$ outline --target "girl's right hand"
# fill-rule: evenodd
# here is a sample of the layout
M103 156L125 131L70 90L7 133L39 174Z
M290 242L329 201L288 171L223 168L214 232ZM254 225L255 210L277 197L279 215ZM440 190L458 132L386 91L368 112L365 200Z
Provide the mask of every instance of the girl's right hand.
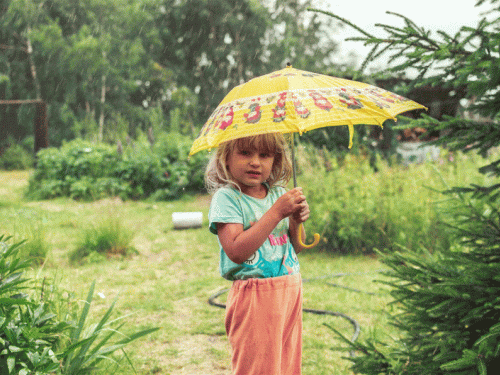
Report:
M278 215L283 219L290 216L302 208L303 206L302 202L306 200L301 187L297 187L290 190L281 196L273 205L273 209L277 210Z

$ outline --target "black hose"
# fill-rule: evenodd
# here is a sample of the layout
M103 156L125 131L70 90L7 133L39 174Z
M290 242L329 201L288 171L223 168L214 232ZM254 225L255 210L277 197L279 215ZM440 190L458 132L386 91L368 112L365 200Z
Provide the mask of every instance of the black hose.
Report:
M353 318L345 314L339 312L335 312L326 310L322 310L303 308L303 312L310 313L318 315L327 315L339 317L344 318L352 324L354 332L350 342L355 342L359 336L361 329L361 327L357 321ZM303 282L309 282L315 280L337 277L353 275L363 275L372 273L374 272L368 272L366 273L343 273L323 276L315 278L303 279ZM221 308L226 308L226 305L215 301L218 297L225 293L231 289L224 289L220 291L209 297L208 302L210 305L215 306ZM336 287L341 287L355 292L362 293L366 293L371 295L375 295L377 293L366 292L352 288L342 286L337 284L327 283L329 285ZM350 354L353 358L355 355L352 350ZM382 272L382 270L377 270L376 272Z

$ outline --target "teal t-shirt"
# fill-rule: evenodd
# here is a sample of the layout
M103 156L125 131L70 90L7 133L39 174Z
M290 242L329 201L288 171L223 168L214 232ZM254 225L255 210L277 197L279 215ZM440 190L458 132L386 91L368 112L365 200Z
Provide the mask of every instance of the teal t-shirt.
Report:
M267 278L297 274L300 268L294 248L290 241L289 226L289 219L285 218L275 228L263 244L251 257L241 264L234 263L227 256L219 242L220 252L220 272L222 277L229 280L256 278ZM209 212L209 228L212 233L217 234L217 223L236 223L243 224L244 230L249 228L251 222L256 222L268 211L278 198L287 191L282 187L273 187L269 189L266 197L262 199L255 198L247 195L232 187L225 187L218 190L213 196Z

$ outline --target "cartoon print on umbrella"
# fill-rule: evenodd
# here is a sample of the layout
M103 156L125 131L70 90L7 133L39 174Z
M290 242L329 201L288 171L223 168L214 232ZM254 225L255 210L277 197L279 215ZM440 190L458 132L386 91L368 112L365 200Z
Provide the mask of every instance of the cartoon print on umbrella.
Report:
M311 97L313 98L315 105L319 108L323 110L330 111L333 107L333 105L324 97L318 92L315 90L309 90L308 92Z
M387 97L383 96L380 92L380 90L373 88L374 89L365 90L365 95L373 101L378 107L382 109L385 108L390 108L391 104L395 104L395 100L389 97Z
M215 129L219 121L218 118L219 118L219 114L225 110L225 107L221 107L214 111L207 122L203 127L200 132L199 138L205 136L211 131Z
M298 95L296 95L292 93L292 100L297 113L300 117L305 119L306 118L310 115L310 110L305 107L297 96Z
M220 130L224 130L232 124L234 116L233 106L229 106L226 110L223 115L219 117L220 121L219 122L219 126L218 126Z
M246 113L243 115L246 120L244 120L248 123L252 123L252 124L256 123L260 121L262 112L260 104L260 98L252 100L253 103L249 105L250 112Z
M283 121L286 117L286 107L285 109L286 102L287 92L283 92L279 94L279 98L277 101L276 107L272 110L274 114L273 117L273 121L275 122L279 122Z
M395 93L389 92L389 96L393 98L398 102L402 103L403 102L409 101L409 99L401 96Z
M356 98L345 88L341 88L338 94L340 98L339 99L340 102L346 105L348 109L359 109L364 107L360 100Z
M314 77L319 76L319 74L313 73L302 73L302 76L305 77L312 77L310 78Z

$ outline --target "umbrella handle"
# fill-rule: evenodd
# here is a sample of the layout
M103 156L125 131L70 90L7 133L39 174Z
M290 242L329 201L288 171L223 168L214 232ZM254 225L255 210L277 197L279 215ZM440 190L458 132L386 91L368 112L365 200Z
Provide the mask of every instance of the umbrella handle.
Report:
M318 244L320 240L320 236L318 233L314 233L314 242L308 245L302 242L302 235L303 223L300 223L298 229L298 240L301 247L308 249L315 247Z

